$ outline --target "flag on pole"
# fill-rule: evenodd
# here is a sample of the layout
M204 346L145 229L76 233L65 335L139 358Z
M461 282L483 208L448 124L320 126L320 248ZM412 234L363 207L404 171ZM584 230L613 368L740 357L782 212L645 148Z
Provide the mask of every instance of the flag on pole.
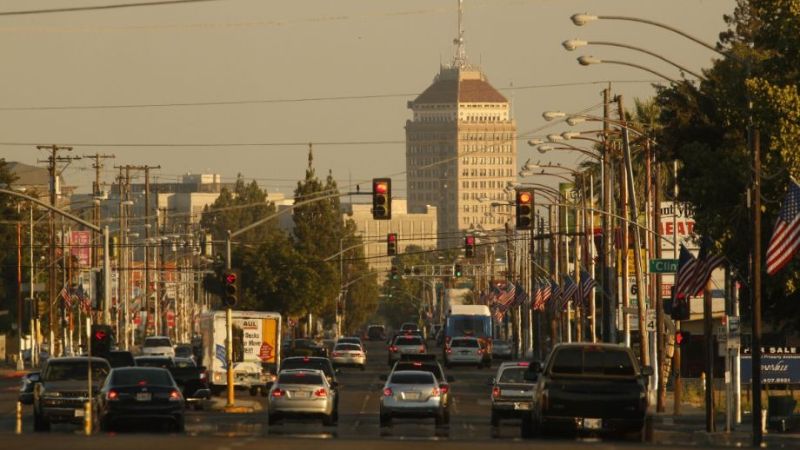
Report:
M561 302L560 309L563 310L568 304L569 300L572 300L578 291L578 287L572 277L565 275L564 278L564 285L562 291L561 298Z
M589 298L592 291L597 285L597 283L586 270L581 270L581 280L580 284L579 291L580 300L582 304L588 304Z
M696 275L701 269L697 260L685 246L681 244L680 249L680 253L677 274L676 272L675 293L676 298L681 295L688 297L696 295L697 290L692 291L695 285Z
M551 280L550 282L551 290L550 299L549 304L552 309L557 311L561 304L561 299L562 295L560 286L556 282Z
M794 256L800 247L800 185L792 179L790 182L788 193L784 201L776 223L774 231L769 243L766 255L766 266L768 275L773 275L785 266Z
M66 286L64 287L63 287L59 294L61 296L66 308L71 308L72 304L72 300L67 290Z
M528 293L523 289L521 285L514 284L515 288L515 292L514 299L511 305L513 307L519 306L524 304L529 298Z
M709 238L703 238L700 253L698 260L699 268L696 272L696 278L693 290L698 293L703 291L709 280L714 269L722 265L725 261L724 256L716 254L711 254L712 242Z

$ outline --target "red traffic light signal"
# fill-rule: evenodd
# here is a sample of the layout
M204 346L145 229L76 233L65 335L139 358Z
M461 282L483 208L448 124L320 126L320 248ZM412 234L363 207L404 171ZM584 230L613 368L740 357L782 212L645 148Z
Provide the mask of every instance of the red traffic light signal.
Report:
M675 344L679 346L687 345L690 340L691 335L689 332L683 331L676 331L675 334Z
M520 190L516 192L516 200L515 204L516 208L516 229L530 229L533 223L534 216L533 201L534 197L531 191Z
M230 270L226 270L222 275L223 286L222 301L226 307L234 307L238 301L238 282L239 278L237 272Z
M388 233L387 236L387 256L393 256L397 254L397 233Z
M378 220L387 220L391 219L391 178L374 178L372 184L372 192L373 202L372 209L373 219Z
M475 236L473 235L466 235L465 238L465 256L468 258L474 257L475 251Z

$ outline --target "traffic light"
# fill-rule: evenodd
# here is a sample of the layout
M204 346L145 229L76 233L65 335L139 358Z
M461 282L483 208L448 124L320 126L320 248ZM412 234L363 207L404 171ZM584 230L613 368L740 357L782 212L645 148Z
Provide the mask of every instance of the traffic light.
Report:
M97 325L92 325L91 330L90 351L92 356L100 356L107 355L112 349L114 340L112 327L110 325L96 324Z
M461 264L455 264L454 267L454 277L457 278L461 278L463 275L463 269Z
M474 257L475 253L475 236L470 234L465 236L465 255L468 259Z
M393 256L397 254L397 233L388 233L387 236L387 256Z
M682 331L676 331L675 334L675 344L682 347L689 344L689 343L691 339L691 333L684 331L680 330Z
M672 292L672 306L670 316L673 320L689 320L690 316L690 303L688 298L683 294L675 295L675 288L673 285Z
M378 220L387 220L391 219L391 178L374 178L372 184L373 205L372 209L373 219Z
M390 272L389 276L390 280L395 280L399 279L399 276L398 269L396 266L392 266L390 270Z
M516 193L516 228L519 230L523 230L530 229L533 223L533 195L532 191L518 190Z
M226 307L231 307L235 306L238 300L239 292L239 277L238 272L228 269L223 272L222 280L223 282L223 293L222 297L223 303Z

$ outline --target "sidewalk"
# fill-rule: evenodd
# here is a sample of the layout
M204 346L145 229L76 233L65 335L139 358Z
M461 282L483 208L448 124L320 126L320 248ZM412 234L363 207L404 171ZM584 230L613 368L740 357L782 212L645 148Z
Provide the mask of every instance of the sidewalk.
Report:
M668 399L665 405L665 412L655 414L654 419L654 428L662 433L674 434L674 439L678 442L688 438L694 445L719 446L750 446L752 439L752 415L748 413L743 414L741 423L732 425L732 431L726 431L726 417L724 413L718 413L715 418L716 432L706 432L705 408L687 404L681 404L681 415L673 415L673 405L672 396L668 395ZM789 432L766 431L763 436L763 441L769 446L800 448L800 429Z

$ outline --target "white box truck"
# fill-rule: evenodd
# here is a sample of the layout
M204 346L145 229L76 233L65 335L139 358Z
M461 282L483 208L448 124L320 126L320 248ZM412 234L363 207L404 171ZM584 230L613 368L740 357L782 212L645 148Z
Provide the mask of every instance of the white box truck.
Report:
M256 395L260 389L264 395L275 378L279 370L281 342L281 314L273 312L245 311L232 311L232 328L233 332L232 349L235 388L248 389L251 395ZM199 323L202 340L202 360L200 365L206 366L209 385L213 393L220 394L227 386L226 329L226 311L210 311L201 315Z

